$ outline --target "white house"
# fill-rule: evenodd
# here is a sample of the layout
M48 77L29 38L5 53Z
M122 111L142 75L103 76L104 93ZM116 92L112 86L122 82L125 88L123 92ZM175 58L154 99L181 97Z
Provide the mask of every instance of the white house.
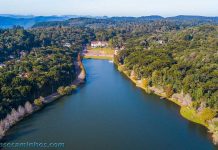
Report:
M165 41L161 40L156 41L160 44L164 44L164 42Z
M108 42L104 41L93 41L92 40L91 45L92 48L103 47L107 47L108 46Z
M70 43L66 43L62 46L70 48L71 46L71 44Z

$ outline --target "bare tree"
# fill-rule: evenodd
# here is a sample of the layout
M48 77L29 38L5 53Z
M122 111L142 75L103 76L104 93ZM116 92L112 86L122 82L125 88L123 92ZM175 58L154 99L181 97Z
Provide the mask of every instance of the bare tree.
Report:
M19 118L20 118L24 117L25 113L25 111L24 107L20 106L19 106L17 111L18 113Z
M33 111L33 106L32 105L28 100L25 104L25 109L28 114L31 114Z
M19 120L19 116L18 112L14 109L12 109L11 116L12 117L14 122L17 122Z

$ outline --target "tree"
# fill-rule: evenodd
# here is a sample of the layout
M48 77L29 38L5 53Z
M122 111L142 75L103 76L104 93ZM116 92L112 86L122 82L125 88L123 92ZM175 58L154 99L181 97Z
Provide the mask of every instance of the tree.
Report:
M40 98L39 99L35 99L34 102L35 105L38 106L42 106L43 104L43 103Z
M169 85L165 86L164 90L166 94L166 97L169 98L173 95L174 92L173 89L172 85L168 84Z
M29 114L31 114L33 112L33 108L32 104L28 101L26 102L24 107L26 112Z
M20 117L24 117L25 113L25 109L21 106L19 106L17 111L19 116Z
M202 98L203 94L203 88L201 87L199 88L197 88L196 93L196 97L195 95L196 100L200 100L198 99Z
M61 95L65 95L65 88L62 86L58 88L57 92Z
M145 88L147 88L149 84L149 80L147 79L142 79L142 86Z

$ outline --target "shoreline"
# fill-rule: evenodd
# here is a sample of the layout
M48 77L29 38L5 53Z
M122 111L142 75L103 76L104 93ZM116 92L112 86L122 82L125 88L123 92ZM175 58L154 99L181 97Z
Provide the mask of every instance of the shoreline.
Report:
M179 111L181 116L185 119L189 121L197 124L202 126L206 128L209 133L210 133L213 140L214 145L217 145L218 143L218 139L216 139L216 135L215 137L216 132L211 131L209 127L210 125L211 124L204 122L200 117L199 118L197 113L194 109L187 106L183 106L177 99L171 97L169 98L166 97L165 94L161 93L157 93L151 90L152 87L148 88L143 87L142 85L138 84L137 80L134 79L130 76L129 76L127 72L123 70L122 69L123 66L120 65L115 63L116 66L118 71L125 75L131 81L135 84L135 86L140 88L148 94L152 92L154 94L161 97L159 98L161 99L165 99L174 103L180 107L180 109Z
M92 55L94 56L89 55L88 57L88 55L84 55L83 58L87 59L91 59L102 60L113 60L113 57L105 56L96 56Z
M45 97L42 106L38 106L33 103L29 103L30 106L31 104L32 111L26 113L19 117L19 119L15 121L7 127L4 131L1 128L0 131L1 135L0 136L0 141L4 140L4 138L7 134L8 131L18 123L23 120L27 117L28 117L45 107L46 105L51 103L66 95L62 95L56 92ZM84 83L86 78L86 74L85 69L82 62L80 54L79 54L76 62L74 62L76 71L76 76L75 80L68 86L74 87L72 86L78 86ZM1 125L3 121L4 123L4 120L7 120L7 117L1 121Z
M152 91L152 93L158 96L160 96L160 99L165 99L174 103L180 107L180 115L187 120L198 124L203 126L206 127L207 130L209 130L209 124L201 121L197 116L195 110L181 104L177 99L173 98L168 98L162 93L163 94L159 93L159 94ZM31 114L35 113L45 107L46 107L46 105L51 103L66 95L61 95L56 92L52 94L47 96L44 98L45 100L43 105L41 106L37 106L33 104L32 104L34 109L33 110L31 113L26 114L23 116L8 128L3 136L0 135L0 140L4 140L4 138L9 130L18 123L23 120L27 117L31 116ZM78 61L75 62L74 61L77 72L76 79L68 86L78 86L85 82L86 74L86 72L81 59L81 55L78 55ZM146 88L139 84L138 81L129 76L127 72L121 69L122 67L122 66L115 63L114 63L116 66L118 71L122 73L123 74L135 84L135 86L140 88L147 93L150 93L151 89ZM84 57L82 58L89 59L97 59L95 58L88 58ZM109 60L107 59L102 59L105 60ZM190 114L191 112L191 116L190 118Z

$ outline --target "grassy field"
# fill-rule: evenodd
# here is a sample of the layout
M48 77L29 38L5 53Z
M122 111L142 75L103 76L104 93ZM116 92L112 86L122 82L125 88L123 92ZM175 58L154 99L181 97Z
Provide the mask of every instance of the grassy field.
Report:
M208 127L208 124L205 123L205 120L204 122L196 112L195 110L187 107L181 107L180 112L181 115L188 120L202 125L206 127Z
M101 56L84 56L84 58L89 59L95 59L108 60L113 60L113 57Z
M114 53L114 49L110 48L111 47L99 48L90 48L89 46L88 50L99 51L103 52L105 54L109 55L113 55Z

